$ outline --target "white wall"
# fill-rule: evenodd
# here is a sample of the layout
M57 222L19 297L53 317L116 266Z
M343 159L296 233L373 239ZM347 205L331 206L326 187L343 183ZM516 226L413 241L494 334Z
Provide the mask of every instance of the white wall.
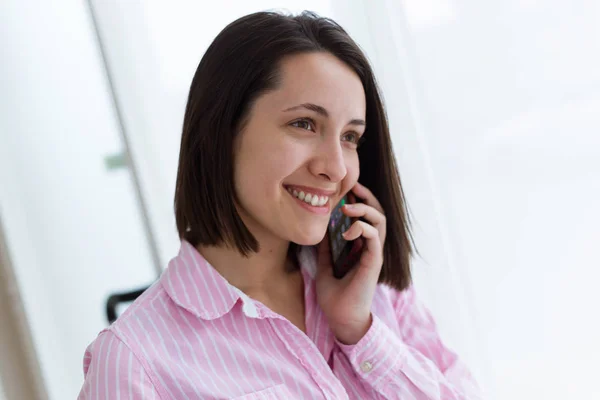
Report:
M405 0L401 2L385 1L404 44L404 69L409 67L413 101L425 150L428 154L440 206L440 220L447 235L450 260L467 289L470 307L491 361L490 390L496 399L600 398L597 380L600 328L596 307L599 303L598 280L600 225L600 65L600 5L594 1L528 1L478 2L463 0Z
M75 399L83 380L83 350L106 324L103 306L109 292L146 286L154 277L129 177L126 171L107 172L103 156L121 151L122 147L89 17L83 1L62 1L59 8L51 2L3 2L0 18L0 159L0 209L5 227L7 240L50 398L55 399Z

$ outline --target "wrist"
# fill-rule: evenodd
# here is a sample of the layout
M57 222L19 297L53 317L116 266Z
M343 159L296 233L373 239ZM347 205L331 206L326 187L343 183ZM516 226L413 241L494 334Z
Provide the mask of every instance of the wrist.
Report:
M373 318L370 312L366 321L358 324L353 324L353 326L344 325L339 327L333 333L337 340L341 343L345 345L354 345L358 343L366 334L369 330L373 322Z

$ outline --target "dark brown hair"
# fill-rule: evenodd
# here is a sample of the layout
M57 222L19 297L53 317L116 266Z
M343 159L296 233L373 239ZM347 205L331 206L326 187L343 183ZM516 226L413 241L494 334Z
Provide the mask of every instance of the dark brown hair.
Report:
M233 182L233 144L235 136L243 125L255 100L264 93L277 87L280 80L279 63L284 56L310 52L328 52L347 64L361 79L366 98L366 122L365 141L358 150L361 171L359 181L371 190L384 208L387 221L387 231L384 249L384 262L380 280L402 291L411 283L410 262L412 251L412 241L407 210L390 138L386 114L372 69L360 48L336 22L306 11L296 16L283 15L275 12L260 12L245 16L228 25L215 39L204 54L192 81L185 113L174 202L177 228L181 239L185 239L193 245L227 245L236 247L244 256L258 250L258 243L241 220L236 209L237 199Z

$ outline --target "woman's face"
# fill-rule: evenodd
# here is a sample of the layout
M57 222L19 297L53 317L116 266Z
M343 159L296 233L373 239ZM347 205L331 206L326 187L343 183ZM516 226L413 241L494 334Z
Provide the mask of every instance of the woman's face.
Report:
M235 188L239 201L238 210L245 224L260 242L264 239L280 239L304 245L318 244L325 235L331 211L340 200L357 182L359 175L359 162L356 143L363 133L366 109L364 89L358 76L340 60L328 53L307 53L284 58L280 64L282 80L279 88L260 96L252 107L246 124L235 140L234 160Z

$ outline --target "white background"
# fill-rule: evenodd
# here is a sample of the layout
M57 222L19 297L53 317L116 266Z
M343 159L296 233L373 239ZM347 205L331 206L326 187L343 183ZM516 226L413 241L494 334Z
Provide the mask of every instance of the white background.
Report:
M172 206L180 133L187 91L197 64L210 41L228 22L250 12L268 8L311 9L338 20L364 48L374 65L385 95L395 147L422 257L414 262L417 289L435 315L445 341L465 359L493 399L599 398L595 361L600 357L597 283L600 260L600 54L600 8L595 1L475 1L463 0L295 1L149 2L105 0L93 2L114 82L163 265L178 249ZM82 358L85 347L105 325L103 306L108 293L145 286L155 277L129 173L125 170L107 171L103 157L122 151L123 144L86 2L66 0L57 3L4 1L0 21L0 210L50 399L75 398L82 383Z

